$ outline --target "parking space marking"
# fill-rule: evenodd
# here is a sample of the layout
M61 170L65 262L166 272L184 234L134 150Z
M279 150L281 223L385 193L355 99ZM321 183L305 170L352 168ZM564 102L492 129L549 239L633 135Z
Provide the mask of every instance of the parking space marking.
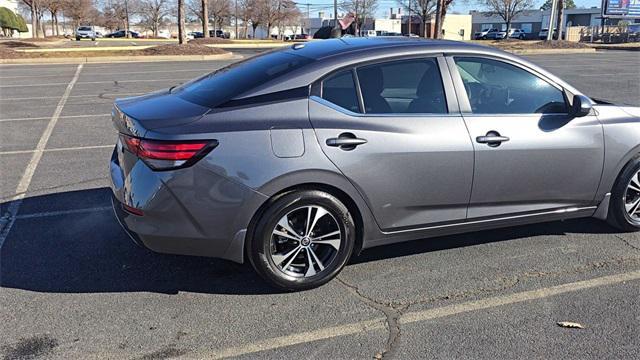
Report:
M111 206L105 206L103 207L98 207L79 209L68 210L56 211L43 212L28 214L20 215L16 216L16 220L30 219L35 218L47 217L56 216L61 216L75 214L97 212L104 211L108 211L112 210Z
M10 198L10 204L8 208L8 217L4 215L2 217L5 221L0 231L0 251L12 227L19 209L34 175L36 169L42 157L43 152L64 107L73 87L77 81L83 68L83 64L79 64L73 78L68 84L47 126L42 134L34 152L17 186L14 196Z
M146 71L128 72L99 72L93 75L103 76L104 75L134 75L139 74L160 73L164 73L171 72L169 73L180 72L210 72L216 69L214 68L202 68L200 69L187 69L153 70ZM8 76L0 76L0 79L15 79L32 78L55 77L61 77L71 75L71 73L67 74L60 74L38 75L30 75Z
M399 319L400 324L407 324L431 320L513 304L542 299L571 292L627 282L640 280L640 270L623 273L533 290L472 301L435 308L405 313ZM349 335L386 328L385 319L381 318L371 320L325 328L284 336L257 341L250 344L224 349L211 355L204 355L208 358L220 359L252 354L263 351L276 349Z
M77 85L90 84L102 84L125 83L153 82L170 81L181 81L192 80L192 78L167 78L163 79L152 79L130 80L118 80L98 81L94 81L78 82ZM66 85L66 83L44 83L40 84L20 84L4 85L0 85L0 88L30 87L49 86L57 86Z
M145 94L145 92L137 92L135 93L114 93L94 94L74 95L70 95L69 98L90 98L93 96L100 98L107 96L117 95L122 96L132 96ZM5 101L28 100L32 100L47 99L58 98L58 96L43 96L39 97L33 97L11 98L4 98L0 99L0 101Z
M88 150L92 149L111 148L115 145L98 145L96 146L83 146L77 147L55 148L51 148L39 150L38 149L30 150L20 150L8 151L0 152L0 155L8 155L21 154L39 152L37 151L46 152L72 151L75 150Z
M101 114L79 115L75 115L59 116L59 119L75 118L96 117L110 117L111 115L110 113L106 113L105 114ZM0 122L21 121L38 120L50 119L50 117L28 117L24 118L16 118L0 119Z

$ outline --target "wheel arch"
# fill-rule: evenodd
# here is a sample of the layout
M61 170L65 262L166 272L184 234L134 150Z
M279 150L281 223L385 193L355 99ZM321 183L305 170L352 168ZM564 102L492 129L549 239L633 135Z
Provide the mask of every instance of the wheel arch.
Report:
M269 197L256 211L249 222L243 246L244 262L248 260L247 252L250 247L248 245L253 239L257 223L269 206L278 199L285 195L295 191L306 190L317 190L326 192L336 197L347 207L353 218L356 231L356 237L353 254L358 255L363 248L366 228L365 222L368 209L362 209L363 204L359 204L351 195L336 185L329 183L308 181L289 186L281 189Z

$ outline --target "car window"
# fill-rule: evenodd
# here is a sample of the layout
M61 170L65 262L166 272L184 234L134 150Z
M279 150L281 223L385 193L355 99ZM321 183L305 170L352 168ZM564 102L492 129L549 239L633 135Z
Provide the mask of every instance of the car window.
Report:
M545 113L566 113L568 110L563 92L537 76L516 66L492 59L478 58L456 57L455 61L466 90L473 113L486 114L522 114Z
M366 113L382 114L389 113L430 113L441 114L447 112L446 99L438 65L434 58L425 58L388 62L360 67L357 70L358 79Z
M81 31L91 31L91 28L89 27L79 27L78 30Z
M353 112L360 112L360 110L358 98L352 71L350 70L343 70L322 81L322 98L336 105Z
M279 51L274 51L240 61L180 86L173 90L184 99L205 106L214 107L239 95L251 89L310 63L315 60L309 58Z

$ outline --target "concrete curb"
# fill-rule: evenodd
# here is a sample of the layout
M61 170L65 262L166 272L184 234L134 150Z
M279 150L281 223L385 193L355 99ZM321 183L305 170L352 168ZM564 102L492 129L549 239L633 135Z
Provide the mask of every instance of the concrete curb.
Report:
M50 58L35 58L13 59L0 59L0 64L69 64L92 63L105 63L128 62L151 62L174 61L192 61L215 60L224 60L239 59L243 57L229 53L228 54L206 55L176 55L154 56L107 56L85 57Z
M569 48L567 49L501 49L501 50L515 54L520 55L540 55L545 54L543 55L560 54L574 54L595 53L596 49L592 48L585 48L573 49Z

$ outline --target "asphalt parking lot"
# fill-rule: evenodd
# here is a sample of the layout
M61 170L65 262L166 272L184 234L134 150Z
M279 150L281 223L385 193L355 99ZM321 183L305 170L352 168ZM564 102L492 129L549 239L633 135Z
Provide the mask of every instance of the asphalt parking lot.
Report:
M338 279L318 289L297 293L279 293L264 285L250 267L214 259L154 254L131 243L109 210L108 163L116 135L109 116L114 98L145 93L180 83L225 65L226 61L58 65L0 65L0 353L5 358L95 358L140 359L241 357L366 359L375 358L576 358L640 358L640 234L619 234L605 224L591 219L549 223L431 239L367 250L346 267ZM590 95L640 106L640 52L605 52L590 54L529 57ZM580 322L585 329L560 328L558 321Z

